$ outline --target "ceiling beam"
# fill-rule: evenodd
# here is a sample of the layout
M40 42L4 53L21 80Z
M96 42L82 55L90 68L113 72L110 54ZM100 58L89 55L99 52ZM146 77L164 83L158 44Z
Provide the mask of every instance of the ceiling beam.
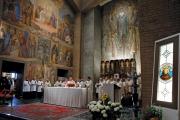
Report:
M78 3L73 0L64 0L70 7L73 11L75 14L79 12L80 12L80 10L79 5L76 4Z

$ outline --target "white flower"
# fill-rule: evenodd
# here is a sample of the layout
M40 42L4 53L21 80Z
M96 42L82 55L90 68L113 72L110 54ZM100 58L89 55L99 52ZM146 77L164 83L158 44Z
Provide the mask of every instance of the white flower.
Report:
M100 109L96 109L96 112L100 112Z
M103 102L100 100L97 102L101 104Z
M93 105L91 105L90 104L89 109L91 109L95 106Z
M97 104L97 102L95 101L91 101L90 104Z
M118 111L119 109L119 107L115 107L114 110L114 111Z
M118 106L121 108L122 108L122 105Z
M115 107L117 105L114 103L112 103L111 106Z
M108 104L112 104L111 100L110 102L109 100Z
M102 114L106 113L106 110L102 110L101 112Z
M111 108L109 106L105 106L105 109L108 110Z
M107 117L107 114L105 113L104 112L103 117Z
M99 109L104 109L104 106L100 104L98 106Z
M120 120L120 118L115 119L118 120Z

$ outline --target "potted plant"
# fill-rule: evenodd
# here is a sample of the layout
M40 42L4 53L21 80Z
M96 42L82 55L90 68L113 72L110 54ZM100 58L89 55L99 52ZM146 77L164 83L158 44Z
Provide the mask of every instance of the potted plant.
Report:
M152 106L150 107L148 107L145 112L144 115L144 120L162 120L162 109Z

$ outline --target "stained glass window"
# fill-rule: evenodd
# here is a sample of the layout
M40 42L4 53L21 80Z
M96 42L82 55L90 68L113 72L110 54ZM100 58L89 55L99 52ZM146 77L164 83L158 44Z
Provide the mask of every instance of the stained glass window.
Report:
M173 43L170 43L160 46L159 57L159 64L158 68L159 72L158 75L157 92L157 100L160 101L168 102L172 102L172 92L173 76Z

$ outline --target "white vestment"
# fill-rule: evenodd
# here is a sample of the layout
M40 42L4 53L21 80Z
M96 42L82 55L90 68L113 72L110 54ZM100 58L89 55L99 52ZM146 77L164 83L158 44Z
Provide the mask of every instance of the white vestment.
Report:
M29 81L25 80L24 79L23 86L23 92L30 92L30 86Z

